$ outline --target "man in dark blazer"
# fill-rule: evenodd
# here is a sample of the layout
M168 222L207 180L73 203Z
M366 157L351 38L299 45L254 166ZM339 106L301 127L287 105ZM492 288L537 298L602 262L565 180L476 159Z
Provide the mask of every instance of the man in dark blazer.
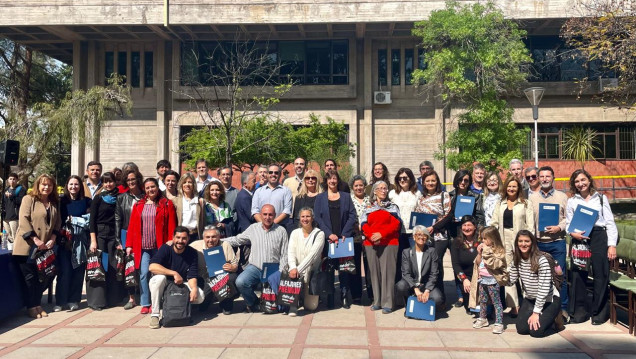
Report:
M254 192L256 180L256 174L250 171L246 171L241 174L242 189L238 193L235 201L234 208L236 215L236 228L235 232L236 234L244 232L249 226L255 222L251 214L252 198ZM248 263L250 249L249 245L239 247L240 251L239 266L243 269Z
M413 231L413 235L415 243L413 247L406 249L402 252L402 278L396 285L396 289L398 296L406 297L410 295L415 295L420 302L427 302L429 299L434 301L438 310L440 310L444 304L442 294L439 288L435 287L438 275L438 257L436 253L435 248L427 244L430 237L428 230L423 226L419 225L414 227Z

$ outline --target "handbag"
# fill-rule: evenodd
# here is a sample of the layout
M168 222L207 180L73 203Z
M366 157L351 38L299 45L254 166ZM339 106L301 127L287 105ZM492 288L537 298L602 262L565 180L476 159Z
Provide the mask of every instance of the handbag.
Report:
M303 284L302 280L300 276L294 279L290 278L289 273L286 271L281 274L278 290L277 300L277 304L283 306L291 306L298 307L302 290Z
M212 292L219 302L231 298L238 292L236 288L230 280L230 273L224 273L213 277L209 277L208 284Z
M89 252L87 256L86 279L87 281L104 282L106 279L106 273L103 266L102 259L102 250L97 250L93 252Z
M119 281L124 281L125 279L125 265L126 267L125 258L125 253L122 249L117 249L115 252L115 260L116 276L116 280Z
M572 240L570 248L570 253L571 263L573 267L572 269L576 269L582 271L589 271L590 267L591 255L591 248L587 240L578 241L576 240Z
M278 313L278 307L276 301L277 294L273 290L268 282L263 284L263 288L262 293L260 299L260 308L263 313L268 314L274 314Z
M134 254L132 253L126 256L125 267L125 286L130 288L131 287L137 287L138 283L135 267Z
M338 267L339 272L346 272L352 274L356 274L356 267L354 259L354 257L346 257L344 258L339 258L339 262Z
M36 251L33 256L35 262L37 267L39 282L43 283L50 279L54 278L57 272L57 269L55 264L56 258L54 251L51 249L47 249L49 250Z
M322 270L324 262L327 258L324 257L318 270L312 273L309 285L309 294L314 295L333 294L334 290L332 273L330 271L326 271Z

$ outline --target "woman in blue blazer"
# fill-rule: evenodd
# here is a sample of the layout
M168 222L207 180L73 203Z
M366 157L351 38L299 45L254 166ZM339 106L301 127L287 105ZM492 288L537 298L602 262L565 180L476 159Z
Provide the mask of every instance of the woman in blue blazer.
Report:
M323 184L328 190L317 195L314 209L316 220L320 229L324 232L327 243L323 252L325 255L330 243L341 241L345 238L354 236L354 229L357 221L357 217L354 205L349 194L344 192L338 191L338 187L341 181L338 172L334 170L330 170L324 175ZM356 276L339 269L339 279L341 292L342 306L346 309L350 308L352 300L352 295L350 289L352 284L352 280L360 282L357 286L361 286L361 280L359 268L356 268ZM328 296L328 306L333 309L333 296ZM337 268L340 262L339 260L334 260L333 267ZM361 255L360 250L355 254L357 257Z

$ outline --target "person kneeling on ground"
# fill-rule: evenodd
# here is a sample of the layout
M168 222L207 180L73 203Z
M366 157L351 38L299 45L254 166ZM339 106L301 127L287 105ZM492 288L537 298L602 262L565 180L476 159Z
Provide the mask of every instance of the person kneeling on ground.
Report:
M443 305L443 298L440 289L435 286L437 281L438 271L438 257L435 251L435 248L428 245L430 235L426 227L420 225L416 225L413 230L414 246L403 251L402 256L402 278L396 285L397 294L404 297L415 294L418 300L423 303L433 299L438 311Z
M196 250L198 255L198 267L199 277L204 278L208 278L209 276L204 256L203 250L221 245L225 256L226 262L223 266L223 270L229 274L229 283L234 288L237 277L238 265L240 254L235 254L231 245L227 242L220 242L221 235L219 229L210 225L203 232L203 240L191 243L190 246ZM229 315L233 311L234 297L230 297L218 303L224 315ZM212 290L209 286L208 282L204 280L204 292L207 298L199 309L204 311L214 298L211 294Z
M151 258L150 263L149 270L153 275L149 283L152 307L151 312L151 319L149 327L155 329L160 328L160 312L161 302L165 288L169 279L174 281L177 285L185 283L190 291L190 302L193 304L201 304L205 297L203 291L197 286L198 262L198 256L196 250L188 246L189 236L189 230L185 227L179 226L174 229L173 243L170 245L166 243L160 247L156 254Z

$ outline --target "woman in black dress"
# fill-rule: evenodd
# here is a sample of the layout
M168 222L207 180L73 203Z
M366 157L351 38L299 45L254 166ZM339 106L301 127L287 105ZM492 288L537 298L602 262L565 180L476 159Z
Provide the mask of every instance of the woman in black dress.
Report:
M477 221L473 216L467 215L462 217L461 221L460 230L458 234L452 242L450 249L452 264L455 277L459 282L462 290L463 302L464 307L469 314L468 306L471 282L473 274L473 263L478 253L477 248L479 244L477 229Z

